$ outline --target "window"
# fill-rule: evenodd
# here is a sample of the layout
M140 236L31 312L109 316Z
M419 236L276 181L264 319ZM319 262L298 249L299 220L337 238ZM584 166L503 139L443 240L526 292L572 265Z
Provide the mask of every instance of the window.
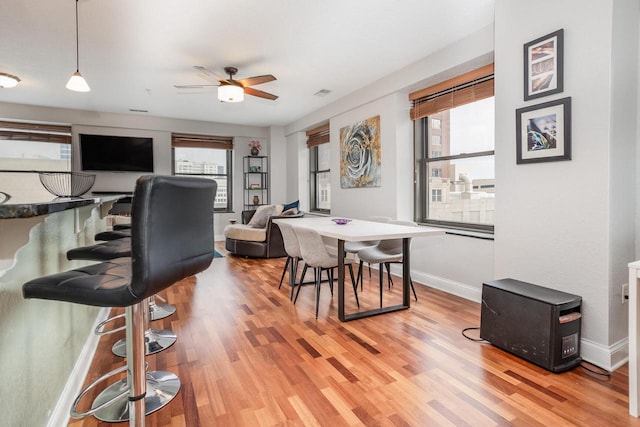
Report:
M173 166L173 174L177 176L196 176L211 179L217 181L217 190L214 202L214 211L221 212L231 212L233 208L232 201L232 164L233 144L231 138L219 137L204 135L172 134Z
M307 132L308 139L307 144L309 149L310 197L310 210L315 212L330 213L331 188L330 183L330 177L329 124L314 129Z
M0 171L20 171L24 172L43 171L71 171L71 126L50 125L42 124L0 121Z
M435 86L412 93L409 97L415 102L411 112L415 127L416 178L415 205L415 218L417 222L441 226L493 232L495 201L495 150L493 79L493 66L491 65Z

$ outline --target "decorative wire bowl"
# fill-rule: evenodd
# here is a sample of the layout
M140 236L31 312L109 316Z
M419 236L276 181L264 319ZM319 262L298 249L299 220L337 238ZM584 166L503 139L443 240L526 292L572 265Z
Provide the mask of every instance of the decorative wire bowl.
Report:
M39 177L42 184L49 192L58 197L77 197L89 191L94 184L96 176L95 174L88 174L77 172L39 172Z

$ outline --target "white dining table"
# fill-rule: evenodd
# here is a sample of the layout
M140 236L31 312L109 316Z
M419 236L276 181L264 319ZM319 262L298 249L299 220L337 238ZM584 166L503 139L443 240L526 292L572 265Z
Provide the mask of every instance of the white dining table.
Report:
M289 221L294 228L308 228L316 231L323 236L337 239L338 261L338 318L343 322L372 316L410 308L410 238L435 236L445 234L444 230L431 227L421 226L416 227L410 226L353 219L343 225L337 224L333 221L334 217L306 217L286 219L282 218L274 219L276 224L280 221ZM345 313L344 285L345 279L344 261L345 257L344 242L379 240L386 240L388 239L403 239L403 268L402 303L400 304L351 313Z

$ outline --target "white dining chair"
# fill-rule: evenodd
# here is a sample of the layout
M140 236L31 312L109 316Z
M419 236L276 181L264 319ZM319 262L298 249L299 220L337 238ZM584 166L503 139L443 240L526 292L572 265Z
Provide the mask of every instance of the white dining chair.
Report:
M322 276L325 271L331 287L334 279L333 270L338 267L339 262L338 257L330 254L325 246L321 235L316 230L292 226L297 237L302 258L306 265L314 269L315 275L315 316L317 320ZM349 269L355 297L359 309L359 303L352 264L350 260L345 259L344 262ZM294 304L297 299L301 286L298 286L294 300Z
M403 239L389 239L385 240L381 240L376 246L364 248L357 253L358 258L362 261L372 264L379 264L380 303L382 308L383 284L384 269L386 266L387 272L387 280L390 288L392 284L390 269L390 263L403 263L403 254L402 245ZM392 220L388 223L393 224L417 227L417 223L410 221ZM412 281L409 275L410 284L414 297L417 302L417 295ZM404 274L410 274L410 272L404 272Z

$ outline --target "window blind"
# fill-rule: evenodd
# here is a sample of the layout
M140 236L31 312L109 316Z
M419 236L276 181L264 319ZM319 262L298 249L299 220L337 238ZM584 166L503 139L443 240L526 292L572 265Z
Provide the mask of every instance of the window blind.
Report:
M319 145L330 142L330 128L329 124L326 124L310 130L306 132L307 138L307 147L312 148Z
M432 86L410 93L409 98L413 105L410 111L411 120L416 120L450 109L463 105L494 96L494 67L491 63L490 65L480 68Z
M71 126L32 123L18 122L0 121L0 140L34 141L39 142L46 142L67 144L71 144Z
M226 137L192 134L172 133L172 147L208 148L219 149L233 150L233 137Z

